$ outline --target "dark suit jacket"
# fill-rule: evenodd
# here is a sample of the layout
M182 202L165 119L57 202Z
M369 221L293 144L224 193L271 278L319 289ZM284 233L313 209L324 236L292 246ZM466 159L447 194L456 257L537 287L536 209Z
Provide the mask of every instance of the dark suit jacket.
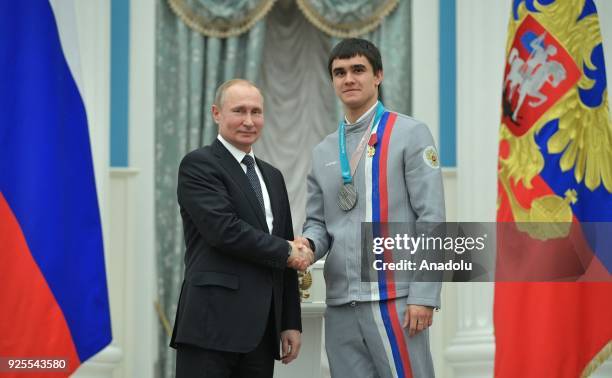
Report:
M288 255L288 241L293 239L292 223L289 202L284 180L280 171L263 161L255 159L263 176L270 198L273 215L273 235L269 234L264 213L241 166L220 141L216 140L213 144L189 153L180 164L178 180L178 199L183 223L186 246L185 271L171 343L172 348L181 343L215 350L244 353L253 350L259 343L265 331L271 306L274 319L277 347L282 330L293 329L302 330L297 275L295 270L286 267Z

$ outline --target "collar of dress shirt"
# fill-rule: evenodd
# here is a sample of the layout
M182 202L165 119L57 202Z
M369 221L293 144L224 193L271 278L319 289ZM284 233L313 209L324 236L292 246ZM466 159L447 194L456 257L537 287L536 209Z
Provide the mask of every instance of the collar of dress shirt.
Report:
M375 109L378 104L378 101L376 101L376 103L369 109L356 120L353 124L357 123L365 118ZM348 126L352 125L345 116L345 124Z
M230 143L226 140L219 134L218 134L217 138L229 151L236 160L240 163L242 163L242 160L247 153L239 149ZM255 158L253 151L253 148L251 148L250 152L247 154L250 155L254 160Z

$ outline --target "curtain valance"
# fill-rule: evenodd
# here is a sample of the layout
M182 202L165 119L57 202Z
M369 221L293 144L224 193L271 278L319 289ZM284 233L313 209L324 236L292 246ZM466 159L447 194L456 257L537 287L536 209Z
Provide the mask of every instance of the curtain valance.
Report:
M239 35L247 31L258 21L265 16L277 0L167 0L174 11L187 25L208 37L226 38ZM339 38L353 37L367 33L377 28L385 17L391 13L397 6L400 0L296 0L298 6L307 19L320 30L331 36Z
M334 37L341 38L354 37L365 34L377 28L386 16L394 10L398 4L400 0L297 0L297 4L307 19L319 29L324 32Z
M208 37L225 38L237 36L247 31L255 25L255 23L264 17L272 7L276 0L167 0L173 11L190 27Z

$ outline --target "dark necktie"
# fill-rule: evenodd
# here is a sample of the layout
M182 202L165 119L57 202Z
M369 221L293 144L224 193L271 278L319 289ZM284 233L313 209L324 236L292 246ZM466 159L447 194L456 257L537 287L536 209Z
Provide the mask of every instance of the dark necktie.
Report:
M259 202L265 215L265 209L263 197L259 179L256 172L255 167L255 162L253 158L249 155L245 155L242 161L247 167L246 174L248 178L252 188Z

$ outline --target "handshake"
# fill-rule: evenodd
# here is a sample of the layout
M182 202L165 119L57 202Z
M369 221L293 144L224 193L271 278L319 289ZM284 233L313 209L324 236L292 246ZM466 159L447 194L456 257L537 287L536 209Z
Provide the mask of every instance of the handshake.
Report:
M310 247L309 240L303 237L298 237L294 240L289 242L292 248L291 253L287 261L287 266L296 270L303 271L307 269L310 265L314 263L314 254Z

